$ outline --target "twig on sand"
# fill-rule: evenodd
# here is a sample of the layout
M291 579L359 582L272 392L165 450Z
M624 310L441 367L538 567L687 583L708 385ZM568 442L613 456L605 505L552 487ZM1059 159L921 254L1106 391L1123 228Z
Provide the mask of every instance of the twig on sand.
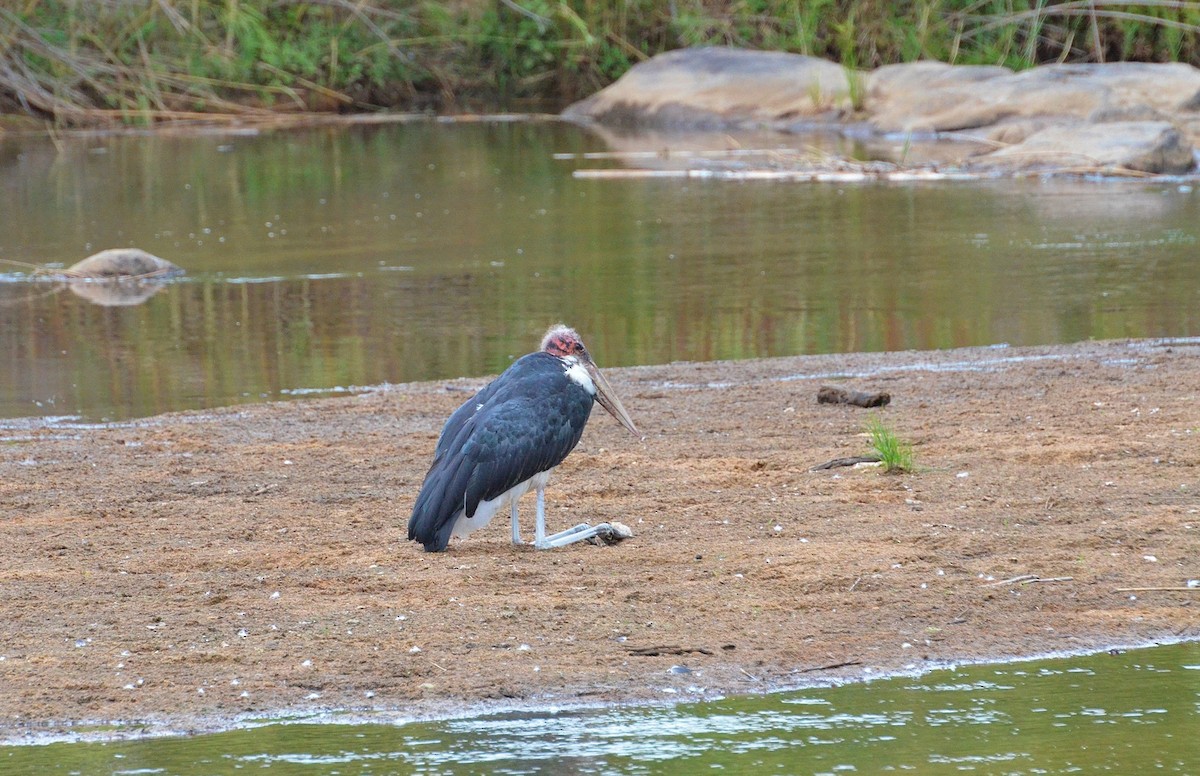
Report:
M851 660L796 670L791 673L807 673L819 671L832 670L840 668L861 665L863 661L857 660Z
M826 470L835 468L852 466L862 463L879 463L883 459L878 455L872 454L867 455L837 458L812 467L810 471Z
M1073 577L1069 576L1044 578L1037 575L1029 574L1014 577L985 584L984 587L990 587L1001 586L1011 584L1020 584L1049 583L1073 581Z
M1200 593L1200 587L1193 587L1180 586L1176 587L1132 587L1116 588L1113 592L1181 592Z

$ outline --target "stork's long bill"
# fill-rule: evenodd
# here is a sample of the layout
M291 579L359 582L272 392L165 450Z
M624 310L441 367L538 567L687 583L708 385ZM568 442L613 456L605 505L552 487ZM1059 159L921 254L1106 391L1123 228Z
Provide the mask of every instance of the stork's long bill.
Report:
M585 367L595 383L597 390L596 398L603 408L607 411L635 436L640 436L640 433L629 416L615 392L590 358L583 362Z
M567 360L573 357L586 371L596 389L595 397L602 407L621 423L629 431L637 437L641 435L615 392L594 362L578 334L572 329L562 325L551 327L542 341L542 350Z

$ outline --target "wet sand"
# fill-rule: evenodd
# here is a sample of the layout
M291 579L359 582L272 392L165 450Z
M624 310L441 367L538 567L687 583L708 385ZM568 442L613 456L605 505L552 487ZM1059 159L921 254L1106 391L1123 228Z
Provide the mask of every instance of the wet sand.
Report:
M753 692L968 660L997 659L1200 638L1200 591L1186 587L1200 572L1200 340L1093 342L1067 346L819 356L605 370L646 438L637 441L600 410L546 492L551 531L584 521L624 521L636 536L615 546L577 545L549 552L510 545L506 518L437 555L404 540L405 524L444 417L486 381L470 379L392 386L358 396L173 414L99 428L44 421L0 421L0 524L7 549L0 573L0 739L81 732L119 723L118 734L219 729L247 715L308 714L330 709L381 710L408 717L512 706L671 700ZM871 467L810 471L830 459L866 452L865 422L876 415L914 447L917 471L890 475ZM816 403L817 389L828 384L893 396L882 411ZM532 537L532 496L523 508L526 539Z

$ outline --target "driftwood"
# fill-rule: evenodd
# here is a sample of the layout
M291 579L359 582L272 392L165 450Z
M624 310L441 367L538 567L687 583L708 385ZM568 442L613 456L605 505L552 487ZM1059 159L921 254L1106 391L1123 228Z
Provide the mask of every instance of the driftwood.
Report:
M832 386L821 386L818 391L817 400L818 404L848 404L865 408L882 407L887 405L891 400L890 394L885 392L869 393L844 389Z
M855 456L834 459L812 467L810 471L826 470L841 467L853 466L862 463L879 463L883 459L878 455L873 454L869 455Z

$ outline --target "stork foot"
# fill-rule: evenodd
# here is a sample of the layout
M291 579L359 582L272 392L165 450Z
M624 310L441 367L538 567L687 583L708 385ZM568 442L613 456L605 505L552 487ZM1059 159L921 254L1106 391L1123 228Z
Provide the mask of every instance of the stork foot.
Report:
M608 529L599 531L595 536L589 537L586 541L590 544L597 545L601 544L610 545L614 545L633 536L632 530L626 525L619 522L615 521L598 525L596 529Z
M534 544L539 549L548 549L563 546L581 541L588 541L592 543L599 541L609 544L614 544L624 539L633 537L632 531L622 523L615 522L611 523L603 523L593 526L583 523L555 534L545 537Z

